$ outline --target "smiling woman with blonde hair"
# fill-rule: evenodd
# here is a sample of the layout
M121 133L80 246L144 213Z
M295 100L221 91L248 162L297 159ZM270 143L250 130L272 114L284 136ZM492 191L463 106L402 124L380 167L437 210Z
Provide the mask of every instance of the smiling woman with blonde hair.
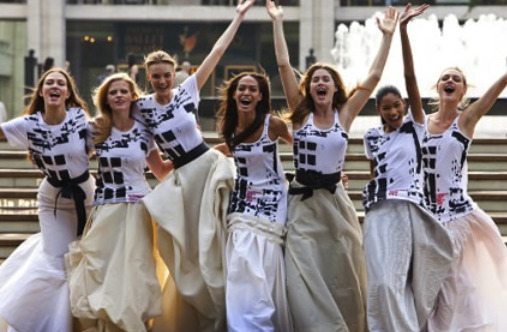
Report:
M145 175L147 165L159 180L163 179L172 168L172 162L162 160L150 134L146 127L132 117L132 109L140 95L136 83L126 73L118 73L108 77L95 91L94 102L99 114L96 118L93 127L94 145L98 162L98 170L94 206L82 239L71 244L71 250L66 259L69 278L70 300L73 314L80 319L83 329L93 327L102 330L146 331L148 320L162 313L161 292L156 273L155 259L153 253L154 243L152 221L144 206L140 203L140 199L151 191Z

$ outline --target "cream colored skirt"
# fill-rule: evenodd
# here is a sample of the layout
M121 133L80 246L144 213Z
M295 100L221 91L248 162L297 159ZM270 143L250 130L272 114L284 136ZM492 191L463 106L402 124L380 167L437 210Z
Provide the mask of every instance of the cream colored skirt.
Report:
M437 300L437 306L428 322L429 331L467 331L492 332L507 331L507 249L501 238L500 232L492 219L481 209L477 208L468 215L452 221L444 223L453 241L456 259L447 276Z
M170 173L152 192L142 199L152 217L157 223L158 248L162 258L169 268L170 274L165 281L163 293L163 314L155 319L154 331L224 331L226 327L225 320L225 247L227 235L226 221L230 190L232 190L234 174L233 165L224 155L215 150L209 150L198 158Z
M143 205L139 203L98 204L90 215L82 240L71 243L70 252L66 256L66 264L69 280L71 305L74 316L88 319L83 321L85 326L95 326L99 330L113 330L118 329L135 332L146 331L146 323L150 318L161 314L161 288L157 278L154 254L153 228L151 218Z
M360 332L366 330L366 272L365 261L362 245L362 231L353 204L340 182L334 195L325 189L314 190L313 196L302 201L302 195L293 195L289 197L288 229L285 256L289 305L291 310L296 331L343 331ZM290 185L299 186L295 181Z

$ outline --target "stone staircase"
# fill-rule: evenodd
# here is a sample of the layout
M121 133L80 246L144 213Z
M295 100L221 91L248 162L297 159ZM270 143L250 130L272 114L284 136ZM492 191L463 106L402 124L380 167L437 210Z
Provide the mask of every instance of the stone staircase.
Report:
M40 172L26 159L26 152L14 149L5 142L0 142L0 263L7 258L14 249L30 235L39 231L36 201L37 189L42 177ZM507 238L507 138L477 138L473 142L469 159L469 193L482 209L492 216L505 239ZM349 142L349 146L345 164L345 172L349 178L349 186L348 191L362 221L364 214L361 202L362 198L362 191L369 178L369 163L364 155L362 142L361 138L351 138ZM286 171L293 171L291 147L282 143L281 148L282 160ZM208 144L213 145L219 142L216 133L204 133ZM148 174L149 181L154 186L158 182L152 175ZM96 169L96 163L92 161L92 170Z

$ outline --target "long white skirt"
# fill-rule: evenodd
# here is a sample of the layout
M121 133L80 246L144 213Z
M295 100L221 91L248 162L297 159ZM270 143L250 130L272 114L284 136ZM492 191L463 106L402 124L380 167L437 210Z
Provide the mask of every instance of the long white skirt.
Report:
M229 202L229 196L234 184L234 170L232 162L217 150L209 150L198 158L172 172L149 194L142 199L150 214L157 223L157 245L162 258L168 267L170 273L164 286L163 295L163 314L155 319L153 331L224 331L226 326L225 301L225 251L227 232L227 210Z
M282 237L285 232L285 227L281 224L262 221L255 217L234 213L229 216L229 233L226 252L227 266L226 300L227 310L227 323L229 332L256 331L277 331L281 332L293 330L288 307L285 277L285 270L282 246L283 242Z
M41 232L30 237L13 252L0 268L0 315L11 327L20 332L67 332L72 330L72 317L70 308L69 295L63 256L68 250L68 245L77 238L77 217L73 200L59 197L55 216L55 199L59 189L52 186L44 179L41 184L38 196L38 212ZM88 181L80 184L87 197L85 204L88 213L92 206L94 185L94 180L90 177Z
M482 209L478 208L468 215L452 221L444 223L450 234L454 244L455 253L457 257L445 280L437 301L437 306L428 322L429 331L455 331L494 332L507 331L507 250L501 238L500 232L492 219Z
M352 202L340 182L334 195L325 189L314 190L312 197L302 201L302 195L291 195L289 199L288 228L285 256L287 279L288 299L296 331L347 331L360 332L366 330L366 270L364 254L362 246L362 231ZM297 182L293 181L292 186L298 186Z
M368 291L367 304L367 323L370 331L419 331L424 330L428 318L434 307L438 293L453 261L453 246L446 229L428 212L414 203L408 201L391 199L381 201L373 205L370 211L365 215L364 236L364 245L366 258Z
M83 326L99 326L104 325L118 328L127 331L137 332L146 331L146 324L150 318L161 314L161 288L157 279L154 252L154 235L151 218L143 205L139 203L119 203L113 204L98 205L92 211L82 239L71 244L70 251L65 257L69 277L70 297L72 312L76 317L90 319Z

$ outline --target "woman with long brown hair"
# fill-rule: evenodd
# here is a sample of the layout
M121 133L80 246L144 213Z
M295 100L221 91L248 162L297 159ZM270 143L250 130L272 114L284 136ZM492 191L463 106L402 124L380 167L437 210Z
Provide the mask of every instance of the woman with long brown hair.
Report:
M287 218L287 190L278 147L279 137L291 145L292 136L284 122L272 112L269 78L264 73L243 72L225 83L221 90L221 104L217 113L219 120L219 130L226 143L218 147L224 154L233 156L236 168L235 187L230 199L227 223L228 233L226 254L227 264L226 293L227 323L229 331L292 331L292 324L288 308L285 281L285 270L282 246L286 229L285 225Z
M381 77L387 58L398 15L393 7L386 10L384 20L378 19L378 25L383 35L379 51L367 76L352 95L348 93L338 72L330 64L316 63L307 70L299 82L291 65L283 30L283 10L272 1L266 0L267 13L272 17L276 58L291 116L294 140L294 161L296 176L289 189L289 205L285 259L287 271L288 298L294 321L295 329L299 331L366 331L366 274L364 254L362 248L362 232L354 207L341 182L341 178L348 138L348 132L354 120L368 100Z
M37 198L38 206L38 214L41 232L30 237L13 252L0 268L0 315L15 331L72 331L72 318L68 297L68 285L64 265L64 255L68 250L68 245L80 236L92 205L94 182L88 171L89 164L88 115L86 105L78 95L74 81L70 75L62 69L54 67L45 72L39 80L25 111L25 115L1 124L0 137L5 138L11 145L27 149L32 160L45 176L39 187Z

